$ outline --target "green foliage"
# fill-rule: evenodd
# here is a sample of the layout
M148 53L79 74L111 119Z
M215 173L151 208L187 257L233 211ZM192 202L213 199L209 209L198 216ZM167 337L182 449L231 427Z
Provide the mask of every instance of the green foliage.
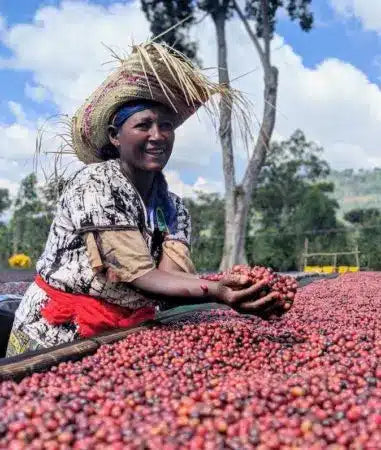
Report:
M344 216L345 220L353 224L367 225L375 220L377 221L380 216L380 210L374 208L370 208L364 209L358 208L347 212Z
M367 209L372 208L381 209L381 168L375 168L371 170L361 170L356 171L352 169L347 169L340 171L332 171L327 179L335 184L335 189L334 196L340 205L340 210L339 215L342 216L347 212L354 209Z
M301 130L296 130L289 140L278 143L273 143L268 153L267 159L262 169L257 188L254 193L255 209L262 214L262 223L265 228L277 222L279 226L288 225L289 215L298 207L300 200L306 193L306 186L326 177L329 173L329 167L326 161L320 159L323 149L312 142L308 142ZM321 185L321 191L327 190L328 186Z
M268 0L268 15L271 37L273 37L276 24L276 16L279 8L284 8L292 21L298 20L300 26L303 31L308 31L312 28L313 22L313 15L309 8L312 0ZM254 20L256 24L256 30L258 38L263 36L263 12L261 5L262 0L246 0L245 10L248 18Z
M360 257L362 265L373 269L380 270L381 268L381 210L374 208L363 209L357 208L346 213L344 217L349 222L355 225L357 229L357 241L361 253Z
M216 0L202 0L198 2L198 6L200 10L209 14L213 17L215 17L222 14L226 21L231 18L233 14L233 2L230 0L224 0L220 1Z
M46 185L42 188L38 190L36 175L32 173L21 181L20 186L14 205L12 217L7 227L3 230L2 239L0 234L0 240L1 252L8 257L12 254L19 253L27 254L35 262L43 251L54 213L56 203L59 193L62 180L51 182Z
M362 265L374 270L381 270L381 220L379 216L378 218L371 221L363 228L359 232L358 244L361 252L360 258L361 258Z
M349 241L344 225L337 220L338 203L332 196L334 185L325 179L329 174L329 166L322 156L323 149L307 139L301 131L297 130L288 140L278 143L273 143L261 175L259 186L253 194L255 207L250 210L250 223L247 250L250 263L271 266L279 270L296 270L301 263L301 255L303 251L305 238L309 239L310 251L318 252L343 251L353 248L354 242ZM186 200L192 217L193 256L197 269L201 271L217 270L222 252L224 223L224 201L215 194L200 194L196 200ZM339 264L354 263L343 258ZM315 263L328 264L333 261L322 260Z
M6 265L6 260L10 250L10 240L9 231L7 225L0 220L0 267ZM0 218L4 212L11 206L11 202L8 189L3 189L3 187L0 191Z
M309 239L309 252L329 252L352 251L357 243L362 254L361 265L376 269L381 268L381 212L377 209L351 211L344 219L359 226L355 233L337 218L338 202L334 197L335 185L329 181L330 171L328 164L322 157L323 149L307 139L301 131L297 130L288 140L272 144L269 155L262 172L258 188L253 192L255 208L250 211L250 226L248 232L247 254L251 264L261 264L285 271L298 269L302 262L301 257L304 248L305 238ZM224 201L215 194L200 194L196 200L186 200L192 216L193 255L198 271L217 271L222 252L224 223ZM354 265L354 256L339 256L337 263L341 265ZM328 257L317 257L308 261L312 264L331 264L333 260Z
M223 247L224 225L224 201L216 194L199 193L196 200L190 199L185 199L185 203L190 213L192 220L192 257L195 265L198 271L214 271L218 269L222 255Z
M269 265L279 270L296 270L301 263L300 256L302 252L305 238L308 238L312 248L315 252L322 251L338 251L347 246L345 233L333 231L343 226L337 221L336 214L339 205L331 196L334 189L333 184L323 181L329 173L329 166L321 157L322 149L312 142L308 142L301 131L297 130L287 141L272 144L267 160L262 171L259 185L253 194L253 202L254 208L250 213L260 215L260 224L248 246L249 258L252 263Z
M10 197L9 194L9 190L4 188L0 188L0 216L10 207L11 203Z
M11 255L12 251L12 239L11 232L10 228L6 225L2 223L0 223L0 267L6 267L8 258Z
M234 11L234 3L230 0L200 0L196 2L193 0L141 0L142 9L147 19L150 23L150 29L154 37L166 32L158 41L166 42L192 59L196 61L197 44L189 39L188 33L190 28L195 22L195 16L198 10L209 15L215 19L218 16L228 20L233 17ZM311 0L268 0L268 12L270 27L271 38L275 30L276 20L276 15L279 8L284 8L292 21L297 20L302 30L308 31L312 28L313 22L313 16L309 9ZM245 9L247 17L255 22L256 29L258 38L263 36L263 17L262 10L260 6L261 0L247 0L245 4ZM167 32L168 29L180 23L183 19L187 19L180 25Z
M191 0L141 0L142 9L147 19L151 24L150 29L154 37L158 36L164 32L167 32L157 42L164 42L175 48L193 60L196 59L197 46L195 42L190 41L188 35L189 28L194 22L194 18L195 2ZM182 25L167 31L169 28L184 20Z
M12 253L25 253L34 260L38 257L41 252L43 245L41 241L46 238L46 230L47 226L46 219L43 214L43 206L38 196L37 185L37 179L35 174L30 174L21 181L20 187L15 201L13 214L10 222L10 226L12 237Z

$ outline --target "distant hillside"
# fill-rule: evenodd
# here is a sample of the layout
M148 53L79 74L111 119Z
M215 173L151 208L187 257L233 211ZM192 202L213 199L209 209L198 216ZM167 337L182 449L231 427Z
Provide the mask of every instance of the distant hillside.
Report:
M364 170L354 171L353 169L349 169L341 171L332 171L328 179L335 184L335 189L334 196L340 204L340 217L346 212L354 208L365 208L372 207L381 208L381 168L376 168L372 170Z

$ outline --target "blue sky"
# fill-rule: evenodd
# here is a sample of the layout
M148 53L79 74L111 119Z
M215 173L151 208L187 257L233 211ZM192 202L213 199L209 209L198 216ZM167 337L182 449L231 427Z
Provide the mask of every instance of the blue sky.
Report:
M325 59L331 57L346 61L351 63L366 73L372 82L379 83L381 72L380 67L376 67L375 60L381 53L381 38L375 31L363 31L359 19L345 20L339 17L332 7L330 1L324 0L314 1L312 7L315 14L315 27L308 33L303 32L295 23L288 20L280 21L277 28L278 33L285 37L286 41L290 43L296 52L303 57L304 65L308 67L313 67ZM362 0L368 2L373 0Z
M364 72L373 83L380 83L381 67L376 64L377 58L381 53L381 38L376 32L363 32L359 20L343 20L337 16L328 0L315 0L312 6L315 16L315 26L311 32L307 33L300 30L296 23L286 19L279 21L277 30L302 58L306 67L314 67L326 58L331 57L349 62ZM34 105L23 94L25 83L31 80L31 74L25 71L3 70L0 73L0 94L2 101L2 106L0 110L0 120L9 121L13 119L4 101L11 100L23 103L26 109L31 108L30 112L44 110L50 106L52 113L55 108L50 104ZM7 25L12 26L22 23L32 23L37 10L45 6L59 6L62 0L1 0L0 5L0 14L5 18ZM106 7L113 3L120 3L112 0L88 0L88 3L100 5ZM0 48L0 55L10 56L9 49L3 45Z
M315 26L310 33L302 33L297 24L281 17L277 29L281 46L275 50L274 59L280 70L279 109L275 138L287 138L295 128L301 127L310 139L318 142L326 148L326 156L334 168L381 166L377 143L381 137L381 111L379 105L381 97L381 8L372 0L314 0L311 5L315 15ZM97 71L101 64L101 57L89 55L89 48L98 48L100 42L120 39L124 32L123 19L116 23L116 16L125 14L126 31L139 34L148 28L142 13L132 6L133 2L105 0L0 0L0 14L4 23L0 45L0 133L8 146L0 146L0 159L6 162L0 168L0 187L8 185L13 188L27 169L31 153L28 146L22 139L30 139L40 119L59 112L70 112L88 95L87 86L94 86L100 77ZM192 124L179 140L179 150L169 167L173 172L173 182L185 185L185 190L197 186L202 189L222 188L221 163L217 141L201 133L196 139ZM205 26L194 34L203 37L199 47L203 62L213 65L215 54L213 35ZM239 73L240 64L235 64L232 50L253 52L245 35L228 35L232 73ZM242 85L258 103L258 116L261 110L261 89L257 86L261 76L259 72L250 83L247 79ZM78 43L78 55L66 32L73 33L73 26L71 16L84 23L83 37ZM245 164L244 155L238 154L237 161L242 173ZM10 153L15 147L26 150L13 158ZM82 57L85 53L92 60L88 70ZM73 65L65 52L65 44L73 57ZM42 12L43 20L38 24L34 17ZM51 49L53 41L57 43L57 53ZM115 16L116 3L122 4ZM96 32L96 37L91 45L92 34ZM11 169L22 166L25 170ZM79 14L71 15L77 8ZM93 25L95 30L87 32ZM115 36L112 28L115 23Z

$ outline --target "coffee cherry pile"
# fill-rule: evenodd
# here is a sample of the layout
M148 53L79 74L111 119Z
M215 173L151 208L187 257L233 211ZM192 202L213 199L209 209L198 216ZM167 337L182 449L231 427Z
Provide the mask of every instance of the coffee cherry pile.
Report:
M290 309L294 300L298 286L296 280L290 276L283 276L275 273L273 269L260 266L251 267L247 265L236 265L224 272L220 272L216 274L203 275L201 278L211 281L219 281L230 274L234 274L247 276L251 284L255 284L262 281L266 283L266 287L263 288L258 297L263 297L271 292L275 292L279 295L279 299L283 301L283 306L284 310Z
M30 286L31 282L9 282L5 283L0 283L0 295L16 295L23 296L28 288Z
M258 318L228 310L218 310L196 314L183 321L134 333L117 343L100 347L96 354L80 361L63 363L47 372L30 376L17 383L8 381L0 384L0 449L23 449L113 449L212 450L216 449L353 450L373 450L381 447L381 273L358 273L310 284L297 293L294 307L282 319L266 322Z

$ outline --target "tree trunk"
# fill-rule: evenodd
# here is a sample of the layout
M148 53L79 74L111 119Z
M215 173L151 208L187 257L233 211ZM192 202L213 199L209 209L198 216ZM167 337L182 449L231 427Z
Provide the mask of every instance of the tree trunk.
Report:
M265 38L265 52L257 45L264 70L264 107L263 116L258 138L243 179L242 185L236 185L232 141L231 105L220 103L220 127L219 132L222 150L225 185L225 230L223 255L219 269L223 270L235 264L247 264L246 247L246 236L248 215L253 195L253 191L256 186L259 174L264 162L275 124L278 83L278 70L270 64L270 36L266 28ZM218 52L219 82L229 85L229 79L227 59L227 50L225 32L226 17L224 11L220 10L212 15L216 28ZM266 5L262 5L267 13ZM258 42L254 36L254 43Z
M20 241L20 224L18 219L16 219L14 225L13 229L12 242L12 246L13 254L17 254L18 252L19 245Z
M223 256L220 268L222 269L229 266L232 254L236 245L235 238L235 208L236 204L235 187L235 174L232 141L231 105L225 102L220 102L220 123L219 134L222 151L223 167L225 186L225 230ZM227 49L225 31L226 18L224 11L217 11L212 15L216 29L218 53L218 61L219 83L229 86L230 82L229 77L227 59Z
M236 247L231 259L230 265L238 263L246 263L246 233L248 214L250 206L253 200L253 191L256 187L260 171L265 161L267 150L268 150L275 123L276 115L276 108L278 84L278 71L276 67L269 67L265 74L264 109L261 127L254 151L251 157L243 179L242 190L242 194L236 196L236 210L234 223L235 227L234 231L236 238Z
M223 270L235 264L247 264L246 245L246 236L248 215L250 206L253 200L253 190L255 189L260 171L265 161L267 151L275 124L278 83L278 71L276 67L269 67L265 74L264 105L264 109L261 127L254 151L251 157L244 176L242 186L235 186L233 192L234 206L234 210L233 220L229 223L225 222L225 242L223 258L220 269ZM228 216L228 210L225 215Z

